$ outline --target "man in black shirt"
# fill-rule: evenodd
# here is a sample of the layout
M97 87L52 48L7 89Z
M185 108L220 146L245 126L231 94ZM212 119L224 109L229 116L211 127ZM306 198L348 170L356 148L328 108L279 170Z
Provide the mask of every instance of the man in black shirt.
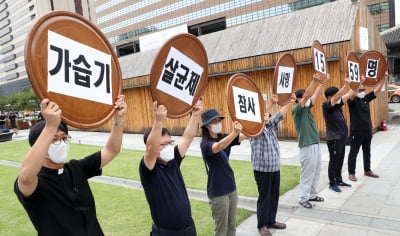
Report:
M370 169L370 148L372 137L372 124L370 114L370 109L369 104L376 96L381 90L387 79L388 74L386 71L384 78L379 81L375 89L367 94L365 94L363 86L361 84L358 95L353 95L348 101L350 116L350 139L351 137L350 151L348 157L348 165L349 179L352 181L357 181L355 174L356 165L356 161L357 155L361 146L362 146L363 154L364 175L370 177L379 178L379 176Z
M29 131L29 142L31 148L26 155L21 167L19 175L14 184L14 191L36 230L39 236L61 236L80 235L103 236L104 234L97 219L94 198L88 181L90 177L101 175L103 167L115 158L120 152L123 134L122 122L127 110L127 106L124 100L124 95L119 95L114 107L113 124L110 135L104 148L99 151L80 159L67 161L68 155L70 138L67 125L61 121L61 108L54 102L44 98L41 103L41 111L45 119L36 123Z
M144 156L140 162L139 169L140 178L147 201L149 205L153 222L151 229L150 235L168 235L193 236L197 235L195 225L191 215L191 207L180 167L186 153L196 134L200 117L203 109L202 96L194 105L191 117L181 138L177 145L171 138L169 131L163 126L167 118L167 108L163 105L158 105L157 101L153 101L153 110L154 122L151 129L146 130L143 137L146 145L146 150Z
M329 187L332 191L341 192L339 186L344 187L351 187L351 185L344 182L341 175L345 153L345 144L348 133L348 128L343 113L342 108L349 98L358 93L354 91L345 94L349 87L351 82L350 78L344 78L344 84L340 90L336 87L330 87L325 90L325 96L328 100L322 104L323 113L326 126L326 140L329 152L329 163L328 167Z

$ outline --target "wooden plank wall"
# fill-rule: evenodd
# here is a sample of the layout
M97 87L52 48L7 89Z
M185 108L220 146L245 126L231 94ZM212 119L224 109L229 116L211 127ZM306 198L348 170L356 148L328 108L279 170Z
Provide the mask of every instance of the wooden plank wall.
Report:
M125 132L132 133L142 133L146 128L151 127L153 121L152 106L152 101L149 86L123 89L129 107L128 112L125 118L124 127ZM229 79L234 73L225 75L209 77L209 82L204 95L204 108L214 108L227 118L223 121L224 133L232 129L232 123L226 103L225 89ZM325 88L332 86L340 88L343 84L345 70L345 56L349 50L351 42L343 42L339 44L324 45L324 49L328 58L341 58L341 60L328 62L328 71L331 75L331 79L325 86ZM210 72L221 71L228 68L233 71L238 71L256 66L261 67L267 67L275 65L281 54L272 54L258 57L220 63L214 65L210 65ZM313 71L310 55L310 48L296 50L292 52L297 61L301 61L305 64L297 66L297 81L295 85L295 90L307 88L312 79ZM268 96L272 94L273 78L274 69L257 70L245 73L253 78L262 93L266 93ZM371 111L374 127L378 127L382 119L388 119L383 115L387 113L387 102L386 95L380 95L377 101L371 103ZM326 132L322 111L321 104L326 100L322 92L318 98L314 108L312 109L321 139L325 138ZM292 117L289 111L286 119L280 123L278 136L283 139L291 139L297 137L294 126ZM183 132L190 115L179 119L167 119L166 126L174 135L181 135ZM349 117L347 105L345 105L343 110L347 121L349 122ZM110 130L110 124L106 124L101 130ZM278 111L279 107L275 106L273 110L274 112ZM143 77L141 80L146 81Z
M226 61L209 65L209 82L204 95L204 108L214 108L227 118L223 121L223 131L226 132L232 129L232 123L226 103L225 90L228 80L235 73L244 72L252 77L263 94L272 95L273 78L274 68L280 56L283 52L271 54L239 59L238 60ZM328 71L331 75L331 79L324 87L335 86L339 88L343 85L343 81L346 70L346 57L348 52L352 51L361 55L363 51L359 50L359 26L366 27L369 29L369 41L370 49L377 50L386 55L386 48L375 27L371 15L366 12L366 7L361 6L358 11L351 41L340 42L323 45L326 57L331 60L328 63ZM146 128L151 127L153 122L152 101L149 86L149 76L140 76L142 77L127 79L123 80L123 93L125 94L129 109L124 121L124 131L130 133L142 133ZM295 85L294 90L307 88L312 78L314 72L311 63L311 52L309 47L293 50L291 52L295 59L300 65L297 66L297 81ZM380 93L377 99L371 103L371 116L374 129L378 128L382 120L387 120L388 116L387 92ZM326 135L325 123L323 117L321 105L326 99L322 93L316 101L315 107L312 110L319 132L321 138L324 139ZM280 123L278 135L281 139L292 139L297 137L290 111L286 119ZM188 116L178 119L167 119L166 126L174 135L181 135L183 132L189 118L189 114ZM112 124L108 123L97 129L98 131L110 130ZM347 103L343 110L346 119L349 126L349 115ZM276 106L273 111L275 112L280 108ZM372 91L373 88L367 88L367 92Z

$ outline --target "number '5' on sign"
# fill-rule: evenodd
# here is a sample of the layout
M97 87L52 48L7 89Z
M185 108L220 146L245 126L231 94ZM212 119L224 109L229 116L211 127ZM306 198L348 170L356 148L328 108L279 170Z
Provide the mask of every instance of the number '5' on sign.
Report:
M279 66L278 72L277 91L278 94L282 94L291 93L292 91L293 82L294 74L294 68L292 67Z
M315 70L320 72L324 74L326 74L326 66L325 57L324 53L320 51L315 48L314 47L314 52Z
M359 63L357 63L352 61L348 61L348 73L351 81L354 82L360 82L359 67Z

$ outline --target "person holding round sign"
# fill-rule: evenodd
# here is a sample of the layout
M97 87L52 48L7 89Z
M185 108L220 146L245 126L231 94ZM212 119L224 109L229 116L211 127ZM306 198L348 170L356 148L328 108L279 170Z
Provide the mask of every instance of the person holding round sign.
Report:
M310 201L321 202L325 200L317 195L317 188L319 180L321 164L321 151L320 151L318 130L313 115L310 110L313 106L318 96L321 92L325 83L329 80L330 76L327 73L325 78L321 78L319 74L315 73L310 84L306 90L302 89L295 91L296 99L296 104L292 109L292 114L299 142L300 151L299 156L301 167L299 204L308 209L312 208ZM315 89L316 84L320 85Z
M251 146L251 158L254 175L255 180L257 184L259 195L257 202L257 227L261 235L271 235L269 228L280 229L286 229L286 224L275 221L278 208L279 199L280 177L280 152L279 143L277 135L278 123L283 120L292 103L290 102L283 106L281 108L274 116L271 116L272 106L278 103L278 96L275 94L271 96L270 101L265 106L265 110L264 119L266 123L260 135L254 138L249 139ZM295 102L295 96L293 93L291 100Z
M238 197L236 190L236 186L234 173L229 163L229 156L231 151L231 147L235 145L239 145L241 141L247 138L245 135L241 134L242 126L238 121L233 121L233 130L228 134L222 132L222 121L225 117L220 115L215 109L208 109L202 113L202 124L201 128L202 132L202 139L200 145L203 159L205 163L208 175L207 188L207 193L210 203L212 213L215 223L215 227L214 232L216 236L234 236L236 231L235 221L236 219L236 212Z
M181 173L180 166L191 143L195 136L203 107L202 104L202 95L194 105L192 115L179 143L175 145L168 130L162 127L168 115L167 108L163 105L158 105L158 101L154 101L153 108L154 122L152 128L146 130L143 137L146 148L145 154L140 163L139 168L140 179L149 205L153 222L150 235L173 235L196 236L196 228L191 213L191 207L183 178Z
M379 176L370 169L371 165L371 161L370 148L372 137L372 123L370 115L370 110L369 103L376 98L377 94L381 91L384 84L388 76L387 70L383 77L386 79L381 79L377 84L374 90L365 95L365 90L364 85L361 85L357 94L352 95L348 101L348 105L350 114L350 136L351 140L350 147L350 151L348 155L348 165L349 179L352 181L357 181L355 174L357 156L360 148L362 146L363 153L364 175L375 178L379 178Z
M29 131L29 143L31 147L22 164L19 175L14 184L14 190L20 202L25 209L39 235L47 236L62 235L104 235L97 218L94 199L88 181L92 177L101 175L102 169L119 154L121 148L123 131L122 124L127 108L123 95L119 95L117 100L114 104L114 124L107 142L103 149L79 160L71 160L67 162L70 138L67 126L61 119L62 111L58 105L48 99L43 99L40 104L44 120L37 122Z
M346 94L347 91L350 87L351 81L349 77L344 78L344 84L340 90L334 86L327 88L324 93L327 100L322 105L323 114L326 126L326 141L329 153L328 175L329 181L329 189L335 192L341 192L340 187L351 187L351 185L344 182L341 175L345 154L345 149L346 139L348 136L348 129L346 121L343 114L342 108L351 96L357 93L355 89Z

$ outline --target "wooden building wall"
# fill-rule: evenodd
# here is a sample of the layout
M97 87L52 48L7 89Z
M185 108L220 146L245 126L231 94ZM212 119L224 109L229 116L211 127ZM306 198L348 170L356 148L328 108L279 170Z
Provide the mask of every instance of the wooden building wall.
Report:
M123 90L129 107L125 120L124 128L125 132L134 133L142 133L146 128L151 127L153 121L152 106L152 101L149 86L143 86ZM245 69L249 64L260 63L259 67L264 67L267 69L249 71L245 73L253 78L262 93L272 94L274 68L273 67L276 63L278 54L261 56L258 58L242 60L237 62L232 62L220 63L217 65L210 65L210 73L218 74L220 68L231 68L235 71L240 71ZM234 73L229 73L220 71L227 74L209 77L209 82L204 94L204 108L214 108L227 118L223 122L224 131L229 131L232 127L232 123L226 102L225 89L229 79ZM347 49L350 43L343 43L324 46L325 52L332 61L328 62L328 71L331 75L331 79L325 86L325 88L332 86L341 87L343 83L345 68L345 62L335 58L343 58L347 53ZM311 64L310 48L292 51L297 61L302 60L302 65L297 65L297 81L295 85L295 90L300 89L305 89L311 81L313 73L313 68ZM381 93L377 100L371 103L371 112L373 123L375 128L379 126L382 119L386 119L385 114L387 114L387 94ZM326 100L322 92L317 100L315 106L312 110L320 133L320 137L324 138L326 134L324 119L323 118L321 104ZM278 134L280 138L297 138L292 117L289 111L286 119L281 122ZM189 118L189 115L179 119L167 119L166 126L174 135L181 135ZM349 117L347 105L345 105L343 110L347 121L349 121ZM274 108L274 113L280 109L277 104Z
M274 68L282 52L222 62L213 64L209 64L209 82L204 94L204 108L214 108L227 118L223 122L223 131L225 132L232 129L232 121L230 117L226 103L225 90L228 81L231 76L236 73L245 73L254 79L261 92L270 95L272 91ZM360 7L355 22L351 40L322 45L328 60L328 72L332 78L325 86L325 88L332 86L342 87L346 69L346 57L348 52L352 51L361 55L363 51L359 49L360 42L359 33L359 28L364 27L368 28L370 50L377 50L386 55L386 47L375 26L371 16L366 10ZM142 133L147 128L152 126L153 119L152 106L152 101L149 84L149 76L142 76L142 77L126 79L123 80L123 93L125 94L129 109L124 122L124 131L130 133ZM298 64L297 69L297 78L294 90L307 88L312 78L314 71L311 62L311 51L309 47L290 51ZM377 99L370 104L372 121L374 129L378 128L382 120L387 120L388 112L387 95L386 90L379 94ZM322 92L316 102L315 106L312 110L319 132L321 139L325 138L326 134L325 124L322 112L322 103L326 100ZM280 125L278 134L280 138L296 138L297 136L292 119L291 112L288 112L287 117ZM166 126L174 135L181 135L189 119L189 115L179 119L167 119ZM349 126L349 114L347 104L343 108L345 117ZM110 130L110 124L107 124L97 130ZM275 112L280 108L276 106L273 111ZM373 88L368 88L367 92L372 91Z

